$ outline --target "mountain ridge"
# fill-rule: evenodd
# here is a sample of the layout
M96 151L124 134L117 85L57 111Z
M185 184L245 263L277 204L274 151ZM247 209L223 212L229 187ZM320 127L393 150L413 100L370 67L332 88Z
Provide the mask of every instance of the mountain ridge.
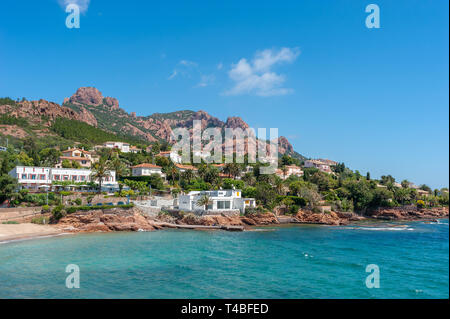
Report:
M46 125L50 126L52 121L60 117L80 121L105 131L124 136L130 136L140 139L145 143L162 142L171 142L171 133L174 128L182 127L192 131L193 120L199 120L203 129L210 127L229 128L238 128L245 129L250 126L240 117L230 115L225 122L203 110L186 110L164 113L159 112L144 116L137 116L135 112L128 113L120 107L119 101L113 97L105 97L96 87L79 87L73 95L64 99L61 105L41 99L37 101L25 101L17 102L12 105L0 105L0 114L6 114L20 118L25 118L31 122L35 122L40 118L48 118ZM286 154L303 160L305 157L296 152L286 137L279 136L279 151L281 155Z

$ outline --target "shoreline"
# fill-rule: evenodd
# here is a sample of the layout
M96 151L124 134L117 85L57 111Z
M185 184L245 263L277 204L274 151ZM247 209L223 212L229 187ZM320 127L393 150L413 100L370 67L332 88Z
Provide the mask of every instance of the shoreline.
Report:
M71 233L65 232L56 226L50 225L40 225L29 223L22 223L18 224L0 224L0 244L27 240L41 238L53 237L58 236L69 234Z
M331 226L335 227L362 226L369 226L365 223L373 224L371 225L389 224L399 222L411 223L414 222L434 222L437 220L449 220L448 216L435 219L421 218L413 220L386 220L374 218L368 218L343 225L332 225L320 223L300 222L248 225L245 227L241 226L223 225L214 226L200 225L194 225L172 224L164 222L155 223L160 227L158 230L171 230L175 229L180 230L190 230L203 231L207 230L238 231L254 231L259 228L301 226ZM0 245L5 244L33 240L79 234L106 233L119 233L125 231L88 231L68 232L58 228L56 225L52 226L48 225L38 225L25 223L23 224L12 224L0 225ZM45 227L47 230L32 232L19 232L19 228L28 227L31 225L36 227L33 228ZM6 227L16 226L16 233L11 235L6 236L1 233ZM130 230L124 232L148 232L142 230L134 231ZM377 226L372 226L373 228L377 228Z

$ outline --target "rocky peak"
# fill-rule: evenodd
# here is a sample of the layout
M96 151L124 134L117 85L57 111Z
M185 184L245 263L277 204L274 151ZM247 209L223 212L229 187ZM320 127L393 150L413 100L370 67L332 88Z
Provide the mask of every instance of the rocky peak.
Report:
M119 103L117 99L115 98L109 97L105 97L103 101L105 105L106 105L112 109L119 109Z
M292 154L294 151L293 147L287 139L286 137L282 136L281 135L278 139L278 143L279 151L281 154Z
M239 128L244 129L249 128L249 125L239 117L228 117L226 122L225 125L226 128L233 128L231 129Z
M81 87L68 99L64 99L64 103L69 102L75 104L84 104L94 106L102 105L103 104L113 109L119 109L119 103L116 98L108 97L103 97L102 93L98 89L94 87Z

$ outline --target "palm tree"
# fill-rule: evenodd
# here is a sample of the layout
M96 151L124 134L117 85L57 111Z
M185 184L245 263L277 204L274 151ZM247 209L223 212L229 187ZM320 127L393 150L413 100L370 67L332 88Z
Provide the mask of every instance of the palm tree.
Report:
M285 166L284 166L280 169L282 170L284 179L286 179L287 171L288 173L288 168Z
M175 166L171 166L169 169L169 173L171 176L173 186L175 183L175 177L178 172L177 168Z
M196 206L204 206L206 211L207 210L208 205L212 204L212 201L209 196L205 194L197 200L196 204L198 205Z
M102 188L102 183L104 178L111 176L111 172L110 174L109 169L110 165L109 162L106 157L101 157L98 162L96 162L93 166L93 171L91 175L91 180L96 181L94 180L98 180L99 184L99 188L98 193L100 193Z
M410 184L410 183L409 181L405 179L405 181L404 179L401 183L402 188L409 188Z
M283 195L284 186L283 181L282 179L277 176L276 176L274 180L274 185L278 194L281 195Z
M182 178L188 182L189 184L194 177L194 174L192 170L187 170L182 174Z
M109 168L114 171L115 171L116 175L116 179L118 180L123 176L128 175L129 171L125 164L123 162L119 157L115 157L110 161L109 166ZM123 185L122 183L119 183L119 193L122 191Z

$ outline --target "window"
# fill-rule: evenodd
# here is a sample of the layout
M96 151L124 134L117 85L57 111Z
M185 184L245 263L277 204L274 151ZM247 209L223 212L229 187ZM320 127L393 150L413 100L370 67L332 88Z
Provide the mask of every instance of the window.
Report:
M220 209L230 209L230 201L217 201L217 208Z
M40 174L42 175L39 175L39 179L41 180L45 180L46 179L44 174Z
M35 180L36 179L36 175L34 174L30 174L30 179Z
M61 180L60 179L60 175L54 175L54 178L53 179L57 181Z
M77 176L75 175L73 175L72 178L73 181L76 181L77 180Z
M22 174L22 178L21 176L22 179L27 179L27 174Z
M63 178L63 180L68 181L69 180L69 176L68 175L64 175Z
M85 176L81 176L81 181L85 181L86 177Z

